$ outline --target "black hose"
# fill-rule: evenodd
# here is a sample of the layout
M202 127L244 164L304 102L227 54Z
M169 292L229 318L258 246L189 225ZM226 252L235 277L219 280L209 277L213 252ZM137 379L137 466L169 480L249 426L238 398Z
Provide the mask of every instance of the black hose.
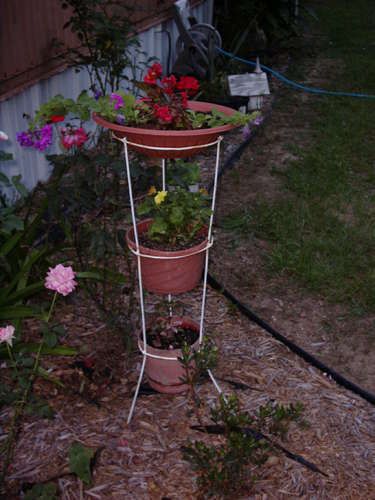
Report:
M306 361L317 368L337 382L338 384L355 393L375 406L375 395L369 392L350 381L340 374L300 347L276 330L265 321L258 316L219 283L214 277L209 274L208 277L208 282L211 287L221 292L223 296L232 302L242 314L272 335L276 339L288 347L293 352L304 359Z
M358 395L375 406L375 395L355 384L331 368L326 365L314 356L297 345L279 332L259 317L244 304L241 302L211 275L209 273L208 278L208 283L215 289L219 291L238 308L239 311L252 321L272 335L276 339L288 347L293 352L304 359L305 361L314 366L333 379L335 382ZM227 169L232 168L235 161L239 159L244 150L256 134L258 129L252 128L252 135L241 143L230 155L219 170L219 177L221 177ZM212 191L213 183L208 186L208 191Z

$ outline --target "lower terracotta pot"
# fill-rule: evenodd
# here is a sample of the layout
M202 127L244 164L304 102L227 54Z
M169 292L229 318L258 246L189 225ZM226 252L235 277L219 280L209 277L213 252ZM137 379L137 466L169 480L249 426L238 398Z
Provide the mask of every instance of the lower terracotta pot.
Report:
M147 376L149 384L153 389L159 392L169 394L176 394L186 392L188 388L187 384L182 383L181 379L186 376L186 370L177 358L181 357L182 353L181 349L174 349L170 350L162 349L158 349L147 345L147 353L155 356L159 356L170 359L159 359L151 356L147 356L145 368L145 372ZM181 317L177 317L173 319L174 326L184 327L196 331L199 336L199 324L189 318ZM199 345L199 337L191 347L193 350L197 350ZM141 338L139 344L141 351L144 351L144 344ZM195 367L192 365L192 369Z
M178 251L164 251L153 249L140 245L139 250L142 255L149 255L150 257L141 256L141 270L143 287L148 291L160 294L177 294L186 292L191 290L197 286L201 278L204 266L205 252L204 250L208 242L207 237L204 241L190 248ZM126 236L128 247L135 251L136 248L134 237L134 231L132 227L127 232ZM138 235L145 233L152 221L150 218L137 224ZM152 257L164 257L163 259L153 258Z

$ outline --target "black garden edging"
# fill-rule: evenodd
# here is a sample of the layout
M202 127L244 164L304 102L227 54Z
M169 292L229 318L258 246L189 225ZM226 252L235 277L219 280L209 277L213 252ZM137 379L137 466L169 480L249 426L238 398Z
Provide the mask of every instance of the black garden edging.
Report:
M305 361L314 366L333 379L337 383L356 394L360 396L371 404L375 405L375 395L369 392L350 381L343 376L297 345L279 332L258 316L226 289L212 276L208 274L208 282L212 288L217 289L220 293L234 304L242 314L272 335L277 340L285 345L293 352L304 359Z

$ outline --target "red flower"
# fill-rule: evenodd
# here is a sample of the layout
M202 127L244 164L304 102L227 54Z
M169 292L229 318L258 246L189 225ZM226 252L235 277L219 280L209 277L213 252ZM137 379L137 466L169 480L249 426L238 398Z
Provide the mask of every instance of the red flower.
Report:
M144 78L144 82L147 83L151 84L155 84L157 79L159 79L162 75L162 67L160 63L156 63L151 66L151 67Z
M52 115L50 118L48 123L56 123L61 122L65 120L65 116L61 115Z
M175 76L173 75L172 75L168 77L164 77L161 81L161 83L163 87L166 94L173 94L176 86L177 81Z
M196 94L199 89L199 83L197 79L193 77L185 76L182 76L177 84L177 89L180 90L187 91L188 95L192 95Z
M181 104L184 109L186 109L188 105L188 95L186 91L182 91L180 94L181 100Z
M154 111L155 117L159 120L164 123L171 123L173 119L173 117L168 106L161 106L155 105L154 107Z

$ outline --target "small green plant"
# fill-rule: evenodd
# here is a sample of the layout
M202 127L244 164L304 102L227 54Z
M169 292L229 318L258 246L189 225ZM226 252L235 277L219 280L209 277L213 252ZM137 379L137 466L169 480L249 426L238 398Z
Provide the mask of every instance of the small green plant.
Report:
M223 434L220 444L208 445L200 441L194 442L183 448L184 458L190 462L193 468L198 474L197 481L200 492L202 498L217 496L227 498L231 498L254 481L256 477L249 475L249 464L259 465L266 460L269 446L265 440L261 440L240 431L241 427L247 426L254 420L246 413L241 411L237 396L230 396L226 398L220 395L219 404L211 410L211 418L214 423L223 426Z
M298 402L294 405L292 404L284 406L275 402L270 402L265 405L260 407L257 414L257 427L259 430L266 431L271 434L279 436L283 439L285 438L291 421L297 421L301 423L304 423L301 418L303 407L302 403Z
M153 221L148 230L148 239L170 245L180 244L185 245L194 239L206 224L211 213L209 206L209 197L202 192L192 193L180 188L173 191L160 191L152 190L150 195L145 200L138 208L138 213L140 216L147 215L151 216Z
M203 377L207 375L207 371L212 369L217 365L218 349L214 342L211 338L206 336L200 345L198 350L193 350L189 344L184 343L182 347L182 354L180 361L185 370L185 375L181 382L189 386L189 393L194 406L193 407L199 422L201 423L201 417L198 411L197 411L201 405L201 401L195 389L197 384Z
M279 404L269 404L259 408L258 412L253 416L246 412L242 411L237 396L233 395L227 397L221 396L217 405L211 409L211 419L215 425L198 426L199 430L205 430L220 437L213 446L201 441L190 443L183 448L184 458L189 461L192 467L198 474L197 481L201 498L216 497L232 498L236 495L247 492L256 479L254 472L250 473L250 466L253 466L252 471L266 461L270 452L274 453L278 450L285 450L270 439L269 434L285 436L289 422L300 419L303 408L301 404L284 406ZM265 430L268 435L262 434Z

